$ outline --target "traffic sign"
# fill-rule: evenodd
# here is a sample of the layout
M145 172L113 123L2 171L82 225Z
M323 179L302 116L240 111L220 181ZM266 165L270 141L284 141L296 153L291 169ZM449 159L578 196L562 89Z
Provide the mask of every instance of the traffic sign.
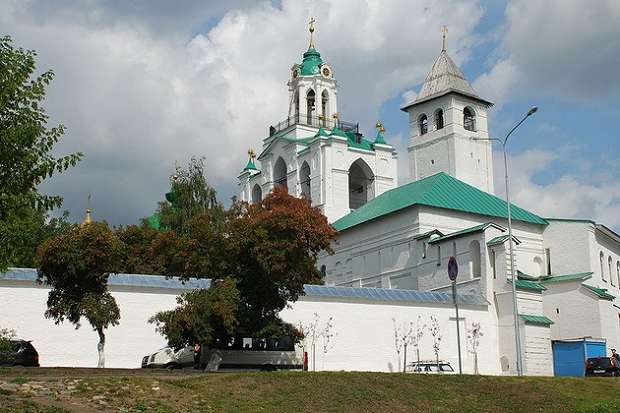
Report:
M458 274L458 265L455 257L451 256L449 259L448 264L448 275L450 280L455 282Z

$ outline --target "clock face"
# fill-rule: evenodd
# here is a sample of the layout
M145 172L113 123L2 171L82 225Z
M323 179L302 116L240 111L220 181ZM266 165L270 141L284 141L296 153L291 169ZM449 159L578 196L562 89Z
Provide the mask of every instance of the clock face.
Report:
M329 66L324 65L321 70L322 75L326 78L331 78L332 74L331 70Z

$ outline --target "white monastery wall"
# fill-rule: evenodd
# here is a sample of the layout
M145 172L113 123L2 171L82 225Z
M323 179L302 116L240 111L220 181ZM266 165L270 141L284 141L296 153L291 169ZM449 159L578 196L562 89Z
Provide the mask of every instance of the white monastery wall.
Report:
M317 370L325 370L397 371L402 368L402 353L400 363L394 345L394 318L398 324L413 322L415 327L419 314L425 324L430 324L430 316L435 314L440 324L441 338L440 360L448 361L458 372L458 359L454 307L444 305L429 306L421 304L413 306L366 302L362 303L327 301L310 298L303 298L281 313L284 320L297 325L301 322L305 324L312 322L315 312L321 315L320 323L324 323L329 317L333 317L333 331L336 335L333 340L333 348L324 355L321 350L321 342L317 343L317 351L316 358ZM459 310L463 365L463 372L473 373L473 354L467 352L466 328L471 328L471 322L481 322L483 335L478 352L479 370L481 374L498 374L500 370L496 343L498 338L492 318L484 307L460 306ZM420 348L420 359L434 361L435 357L432 346L432 338L426 330ZM416 360L416 349L409 347L407 358L408 362Z
M592 225L588 226L588 232L591 269L593 276L588 282L594 286L607 289L609 293L617 297L615 303L620 306L620 299L617 298L620 294L620 243L612 239ZM601 266L601 252L603 257L603 262ZM609 260L611 257L611 265Z
M612 302L606 300L598 299L601 328L601 336L607 340L607 346L608 352L611 348L620 349L620 308L614 306Z
M0 280L0 300L2 307L0 314L0 325L5 328L15 329L17 337L32 341L39 354L41 366L96 367L98 360L97 346L98 336L85 319L78 331L68 322L56 326L52 320L44 318L49 288L38 286L33 283L8 283ZM112 290L112 294L118 303L121 313L120 325L106 329L106 367L115 368L138 368L145 354L166 346L166 342L162 336L155 331L155 326L147 320L157 312L174 308L176 304L176 295L179 291L158 289L149 292Z
M521 323L522 337L524 371L526 375L539 376L553 376L553 355L551 349L550 327L525 323Z

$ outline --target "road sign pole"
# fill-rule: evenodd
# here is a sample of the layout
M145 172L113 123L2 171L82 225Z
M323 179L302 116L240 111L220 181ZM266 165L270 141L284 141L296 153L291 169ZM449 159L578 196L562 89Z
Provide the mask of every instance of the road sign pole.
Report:
M459 370L459 374L462 374L462 365L461 350L460 335L459 314L457 298L456 281L452 281L452 287L453 299L455 308L456 316L456 320L457 342L458 354Z
M457 344L458 354L459 370L459 374L462 374L462 361L461 356L460 333L459 316L458 309L457 294L456 285L456 281L458 274L458 264L456 258L453 256L451 256L448 261L448 275L452 285L452 292L456 315Z

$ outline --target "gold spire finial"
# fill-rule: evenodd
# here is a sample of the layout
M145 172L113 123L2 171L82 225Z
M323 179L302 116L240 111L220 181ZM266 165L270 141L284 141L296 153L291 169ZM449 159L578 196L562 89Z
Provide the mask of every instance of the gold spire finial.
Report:
M248 153L249 158L252 160L256 158L256 155L253 149L250 148L247 153Z
M442 51L446 51L446 38L448 31L448 30L447 26L443 25L441 30L442 32Z
M377 121L375 126L378 130L379 132L384 133L385 131L385 129L381 121Z
M89 193L87 199L87 207L85 211L85 217L81 225L82 226L92 223L91 212L92 212L91 207L91 193Z
M314 28L314 23L317 21L313 18L315 17L311 17L309 23L310 41L309 48L314 48L313 35L315 29Z

